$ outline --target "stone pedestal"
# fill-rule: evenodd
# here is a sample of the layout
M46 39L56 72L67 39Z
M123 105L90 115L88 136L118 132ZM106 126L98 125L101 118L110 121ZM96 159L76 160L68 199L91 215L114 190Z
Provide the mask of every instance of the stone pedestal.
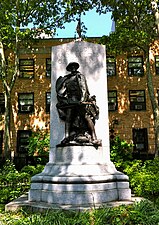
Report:
M66 147L57 147L55 150L56 163L48 163L45 167L44 171L41 173L32 177L32 181L31 188L29 192L29 202L44 202L52 204L52 207L65 208L72 208L77 209L88 207L86 208L96 207L100 206L111 201L124 200L131 200L131 191L129 187L128 177L115 169L114 164L110 161L106 163L102 162L102 147L96 148L92 146L68 146Z
M49 163L47 163L43 172L33 177L32 176L31 188L29 192L29 201L35 203L46 203L55 208L75 208L79 209L85 207L89 208L95 206L100 206L106 203L119 200L123 201L127 200L131 200L131 191L129 187L128 177L116 170L114 165L110 160L108 112L107 88L106 65L106 51L105 46L81 41L77 41L61 45L55 46L52 49L52 64L51 87L50 132L50 144ZM95 148L94 146L73 146L57 147L65 136L65 122L60 119L56 108L57 100L55 83L58 78L67 74L66 67L71 62L76 62L80 65L79 70L86 78L89 90L91 96L96 95L97 106L99 107L99 117L95 124L95 128L97 136L102 142L102 147Z

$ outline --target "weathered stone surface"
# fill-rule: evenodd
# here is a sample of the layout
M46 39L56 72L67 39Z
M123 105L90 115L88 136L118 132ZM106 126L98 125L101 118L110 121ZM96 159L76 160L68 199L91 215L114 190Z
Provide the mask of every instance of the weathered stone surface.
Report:
M124 200L110 201L104 204L104 202L101 206L101 203L97 204L89 205L88 204L84 205L85 204L81 205L74 206L76 205L56 204L52 203L42 202L43 201L36 203L38 202L32 202L28 201L28 195L26 194L27 195L23 195L16 199L6 205L5 206L5 211L16 211L21 209L25 209L27 208L33 212L48 212L48 210L57 210L61 209L68 210L77 210L78 212L80 211L91 210L102 206L107 207L116 207L122 205L127 205L132 204L135 202L139 202L144 199L140 197L133 197L129 200Z
M51 138L50 145L50 162L55 162L55 151L56 145L60 143L64 139L65 133L65 125L64 121L60 120L57 110L56 106L57 102L56 93L56 89L55 84L58 77L63 76L69 73L66 70L66 66L71 62L78 62L80 66L78 71L85 75L87 82L89 90L91 96L94 95L96 96L96 101L99 108L99 117L96 121L95 127L97 135L97 138L102 140L102 152L103 156L102 160L106 160L109 159L109 138L108 115L107 92L106 64L105 46L88 42L82 41L77 41L53 47L52 50L52 66L51 89L51 102L50 125Z
M55 158L57 159L55 163L48 163L45 167L44 171L41 173L32 177L32 181L31 188L29 192L29 202L38 202L42 201L50 204L61 205L72 205L72 207L85 206L91 206L94 204L103 204L112 201L119 200L127 200L131 199L131 191L129 188L129 184L128 177L120 172L116 170L114 164L110 161L106 163L100 163L101 153L101 149L97 149L92 146L68 146L63 148L57 147L54 154L59 156ZM90 159L89 154L91 154L91 158Z
M28 197L30 203L36 203L40 205L42 202L58 208L75 208L99 206L112 201L123 200L131 200L131 191L129 188L129 180L126 175L116 170L115 166L110 160L109 138L108 115L107 92L106 66L105 47L103 46L90 43L77 41L62 45L53 47L52 52L52 70L51 105L51 135L49 161L46 165L43 172L32 177L32 182ZM96 123L95 126L97 138L102 140L102 146L97 148L93 146L83 145L85 146L74 146L56 147L65 138L65 123L59 119L59 117L56 106L57 101L56 96L55 83L58 77L66 75L66 66L71 62L78 62L80 65L79 71L86 76L87 82L89 88L90 94L96 96L97 105L99 106L99 118Z

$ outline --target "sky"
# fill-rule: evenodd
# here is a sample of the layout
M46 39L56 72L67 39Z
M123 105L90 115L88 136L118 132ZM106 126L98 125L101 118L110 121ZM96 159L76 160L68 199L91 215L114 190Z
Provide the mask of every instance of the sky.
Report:
M85 26L87 27L87 31L86 36L89 37L100 37L104 35L109 35L109 34L111 31L112 26L111 13L100 15L93 10L86 12L86 15L82 15L81 17L81 21L84 22ZM76 32L77 22L73 22L65 24L65 29L57 29L57 33L59 33L54 37L63 38L74 38L76 33L76 37L78 36Z

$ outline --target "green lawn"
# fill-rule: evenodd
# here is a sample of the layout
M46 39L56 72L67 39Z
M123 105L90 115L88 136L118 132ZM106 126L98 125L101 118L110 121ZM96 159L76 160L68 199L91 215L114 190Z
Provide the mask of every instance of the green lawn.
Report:
M138 203L132 205L107 208L94 209L90 211L81 212L65 211L50 211L43 213L33 213L22 210L18 212L4 212L4 208L1 204L0 219L0 225L58 225L155 225L159 224L159 209L150 201L145 200Z

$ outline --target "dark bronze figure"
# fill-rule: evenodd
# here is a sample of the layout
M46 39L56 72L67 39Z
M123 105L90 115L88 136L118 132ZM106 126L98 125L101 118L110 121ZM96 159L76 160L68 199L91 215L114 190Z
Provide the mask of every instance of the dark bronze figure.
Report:
M59 77L56 82L56 86L57 98L58 101L57 106L58 113L60 118L65 121L65 138L61 141L61 145L94 145L98 146L101 145L101 140L98 140L96 135L95 128L95 119L97 119L99 114L99 109L96 103L96 96L90 96L85 76L78 71L79 65L77 62L70 62L66 68L70 73L63 77Z

